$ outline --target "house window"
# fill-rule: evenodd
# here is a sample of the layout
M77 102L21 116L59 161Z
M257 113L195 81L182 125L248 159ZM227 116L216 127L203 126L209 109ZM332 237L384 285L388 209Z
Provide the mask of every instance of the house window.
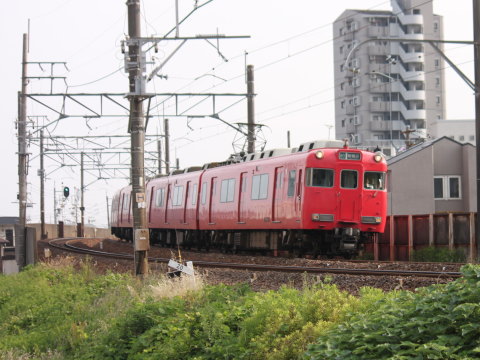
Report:
M435 176L434 179L434 199L439 200L450 200L461 199L461 180L460 176Z
M474 141L475 140L475 136L474 135L470 135L469 137L469 141Z
M459 136L459 141L464 141L465 139L466 138L462 135Z

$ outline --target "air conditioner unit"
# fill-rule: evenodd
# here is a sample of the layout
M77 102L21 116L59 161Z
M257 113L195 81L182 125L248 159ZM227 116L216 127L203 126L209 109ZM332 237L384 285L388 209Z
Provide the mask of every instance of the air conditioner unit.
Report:
M356 114L353 118L353 121L354 125L361 125L362 121L361 123L361 116L357 115Z

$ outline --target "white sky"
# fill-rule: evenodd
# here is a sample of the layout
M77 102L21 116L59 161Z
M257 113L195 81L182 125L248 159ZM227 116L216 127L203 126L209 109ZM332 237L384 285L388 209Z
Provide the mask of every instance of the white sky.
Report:
M229 60L226 64L211 45L201 40L190 41L167 63L161 73L168 75L168 80L157 79L146 88L150 92L247 92L243 74L245 61L255 66L255 102L256 122L265 124L264 135L268 141L267 148L287 147L287 131L290 130L292 146L310 140L334 137L334 119L332 23L346 9L391 10L390 1L366 0L319 1L315 0L214 0L189 17L180 29L180 36L218 33L228 35L251 35L250 39L220 41L220 51ZM22 34L27 32L30 18L30 44L29 61L66 61L69 71L56 67L55 76L68 76L69 93L128 92L127 75L122 70L96 82L124 65L119 43L127 32L127 1L100 0L18 0L5 3L0 15L0 31L3 49L0 92L2 100L0 130L0 152L3 156L0 198L0 216L18 216L16 197L18 191L16 122L17 114L17 93L21 88ZM225 160L233 151L234 130L214 119L193 119L188 125L186 118L170 118L171 158L179 157L181 167ZM433 0L434 12L444 17L445 40L472 40L472 1ZM50 129L54 135L127 135L127 118L89 120L88 128L83 118L66 118ZM89 184L85 194L86 220L90 219L98 225L106 224L106 196L111 197L116 189L126 184L123 180L96 180L96 172L88 172L84 183ZM175 25L174 0L142 0L142 36L162 36ZM471 119L474 115L474 97L472 91L450 70L446 70L447 118L452 119ZM49 175L46 184L46 221L53 222L53 184L60 190L63 183L73 189L80 186L80 167L57 170L54 160L46 160L45 166ZM38 145L32 144L28 191L33 207L28 209L28 218L33 222L39 221ZM473 48L465 45L448 45L444 52L473 80ZM242 101L219 114L229 123L246 122L246 101ZM162 114L174 111L171 102L153 111L147 133L154 134L162 129ZM59 118L40 105L29 100L28 115L47 115L49 122ZM163 61L179 43L160 43L158 54L148 53L156 57L157 64ZM50 92L50 82L31 80L29 93ZM180 0L180 19L192 10L195 0ZM234 103L237 99L217 99L216 110L220 111ZM212 113L211 102L207 100L197 109L201 113ZM46 76L35 65L29 67L29 76ZM62 82L54 82L54 93L66 90ZM178 105L183 111L195 103L191 99ZM74 219L70 213L64 220Z

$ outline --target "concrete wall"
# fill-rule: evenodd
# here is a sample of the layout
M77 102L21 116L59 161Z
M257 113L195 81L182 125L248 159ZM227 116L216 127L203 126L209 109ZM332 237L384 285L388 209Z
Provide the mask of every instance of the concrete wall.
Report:
M86 237L112 238L114 237L110 233L110 228L101 228L85 227L84 232ZM46 224L45 229L48 239L53 239L58 237L58 225L50 224ZM74 225L64 225L64 237L77 237L77 227ZM27 224L28 227L32 227L36 229L36 241L40 240L41 234L40 230L41 224Z

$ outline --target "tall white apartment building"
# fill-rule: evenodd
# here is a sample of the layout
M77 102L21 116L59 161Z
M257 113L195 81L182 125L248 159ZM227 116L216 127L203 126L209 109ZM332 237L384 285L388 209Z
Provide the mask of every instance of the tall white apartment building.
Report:
M443 40L442 16L433 14L432 1L418 0L391 0L392 11L346 10L333 23L334 37L335 116L335 131L337 139L348 139L352 146L372 149L379 147L387 156L393 156L406 147L407 138L410 143L425 140L430 132L430 124L445 117L443 60L441 56L429 43L417 40ZM437 43L438 48L443 49L442 45Z

